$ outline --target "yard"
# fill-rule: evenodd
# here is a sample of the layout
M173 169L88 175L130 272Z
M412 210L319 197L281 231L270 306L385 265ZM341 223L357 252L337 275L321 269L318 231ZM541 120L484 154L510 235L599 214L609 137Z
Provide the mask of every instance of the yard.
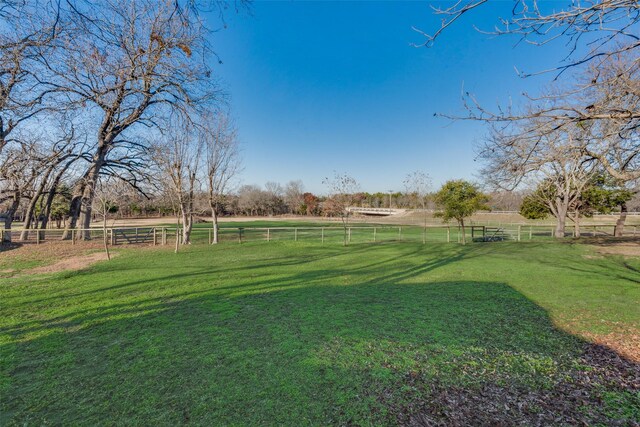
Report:
M546 242L504 242L466 245L412 242L390 243L321 244L314 240L190 246L175 255L169 247L118 247L114 259L81 269L35 274L33 268L61 254L23 255L20 248L0 255L0 425L297 425L417 425L502 423L512 425L640 423L640 259L603 253L598 245ZM77 246L73 255L93 250Z

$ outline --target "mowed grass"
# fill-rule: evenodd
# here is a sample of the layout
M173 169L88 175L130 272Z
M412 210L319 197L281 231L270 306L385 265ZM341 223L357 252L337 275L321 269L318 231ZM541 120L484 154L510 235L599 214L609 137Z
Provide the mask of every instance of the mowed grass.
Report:
M397 243L358 243L346 247L301 241L189 246L176 255L167 248L154 249L118 248L118 257L83 270L38 276L24 275L0 280L0 425L173 425L191 423L198 425L379 425L398 423L398 414L432 398L427 384L474 390L487 383L527 390L549 389L576 370L592 370L581 361L585 335L640 329L640 261L594 255L588 247L576 244L540 243L445 244ZM603 385L598 391L604 413L628 423L640 422L640 395Z

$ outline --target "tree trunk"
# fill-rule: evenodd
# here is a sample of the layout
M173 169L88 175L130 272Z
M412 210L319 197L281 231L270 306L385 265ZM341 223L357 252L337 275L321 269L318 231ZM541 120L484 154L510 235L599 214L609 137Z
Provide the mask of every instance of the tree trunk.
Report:
M555 238L564 238L565 236L566 217L564 216L560 217L560 215L557 219L554 235Z
M45 202L43 210L42 220L39 228L43 230L47 228L48 223L51 212L51 208L61 179L68 166L68 165L62 169L54 179L52 183ZM59 223L58 224L58 228L60 228Z
M215 206L212 202L211 205L212 219L213 237L212 244L218 244L219 242L219 238L218 233L219 235L218 224L218 216L216 211Z
M176 228L176 232L175 248L174 252L177 254L179 250L179 246L180 234L179 235L180 229L180 215L176 213L177 223Z
M624 233L624 228L628 210L627 211L627 207L626 202L624 202L620 205L621 209L620 215L616 222L614 234L615 237L622 237Z
M103 139L98 143L98 147L93 157L91 165L85 174L81 182L82 190L77 192L74 189L74 199L79 192L81 198L77 203L76 210L71 214L75 214L72 223L71 228L75 228L78 221L81 228L79 235L79 239L90 240L90 233L89 229L91 225L92 215L92 205L95 195L95 190L101 169L104 164L110 146L110 142ZM75 187L80 190L78 186Z
M95 188L99 174L100 166L94 165L89 171L87 185L85 186L81 201L80 210L80 216L79 223L81 230L79 233L79 239L90 240L90 231L92 216L92 205L95 194Z
M107 214L108 210L106 202L103 202L103 242L104 248L107 258L107 260L111 260L110 255L108 244L107 233Z
M459 223L461 227L462 231L462 244L465 245L466 245L466 232L465 227L464 218L463 218L459 220Z
M556 225L554 235L555 238L564 238L565 236L566 220L569 207L569 201L567 197L561 198L557 196L556 200L554 212L556 216Z
M32 222L34 218L34 214L38 201L43 193L50 175L53 170L53 167L50 167L45 173L40 184L33 195L27 208L25 215L25 221L23 225L23 231L21 232L20 239L22 241L27 240L29 235L29 230L31 227ZM36 227L37 229L38 222L36 220Z
M426 206L425 207L423 203L422 209L423 207L424 219L424 225L423 240L423 244L426 244L426 240L427 226L428 219L427 215Z
M344 234L344 238L343 245L346 246L348 245L348 216L342 215L341 217L343 224Z
M574 237L579 238L581 237L580 220L580 216L579 212L575 212L573 220L574 224Z
M192 232L193 217L191 213L187 212L187 208L181 206L181 215L183 227L182 230L182 244L191 244L190 238L191 230Z
M82 200L82 196L84 192L85 184L83 177L74 187L70 203L69 214L69 219L65 226L65 229L62 236L63 240L69 239L71 230L76 228L77 222L79 218L80 214Z
M3 242L10 243L12 240L11 232L13 219L16 211L17 211L20 203L21 195L19 191L16 191L14 194L13 199L9 207L4 214L4 225Z

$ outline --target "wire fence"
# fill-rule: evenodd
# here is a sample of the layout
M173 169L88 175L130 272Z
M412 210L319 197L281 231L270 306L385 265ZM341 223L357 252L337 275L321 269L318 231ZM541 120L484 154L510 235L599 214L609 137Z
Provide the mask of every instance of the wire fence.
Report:
M456 226L357 226L343 227L332 226L284 227L219 227L218 238L219 243L241 243L257 241L273 242L278 241L296 241L326 243L403 242L442 243L461 243L463 239L463 230ZM151 245L169 245L182 242L182 230L175 227L116 227L104 229L72 230L66 231L61 229L0 231L0 239L4 242L8 241L24 244L40 244L55 241L67 241L71 244L78 244L87 241L105 241L110 245L146 244ZM554 238L555 227L544 225L522 225L500 226L473 225L466 227L464 233L465 241L470 242L519 241L549 240ZM615 226L609 224L580 226L580 234L584 237L615 236ZM190 244L213 244L213 228L196 227L191 231ZM626 226L624 236L640 236L639 226ZM576 228L569 225L565 231L565 237L576 237Z

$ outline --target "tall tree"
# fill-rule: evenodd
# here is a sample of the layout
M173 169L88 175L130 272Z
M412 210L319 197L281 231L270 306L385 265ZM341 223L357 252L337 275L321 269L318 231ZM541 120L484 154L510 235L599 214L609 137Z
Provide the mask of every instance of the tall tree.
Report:
M298 214L302 213L303 207L305 203L304 198L304 183L300 180L293 180L288 182L285 186L284 191L284 200L290 212L294 214Z
M178 229L182 222L181 237L176 239L183 244L190 244L191 231L193 227L194 207L198 183L198 174L199 160L203 147L204 141L197 135L189 121L177 120L171 128L166 132L161 141L154 151L154 159L166 185L171 191L179 209ZM180 232L177 228L176 233Z
M231 181L240 170L240 153L236 130L225 112L212 117L202 125L201 136L203 140L203 149L206 155L206 177L208 202L212 217L213 239L212 244L218 244L218 220L222 199Z
M588 131L583 137L584 151L596 159L615 178L626 181L640 179L640 139L638 132L640 125L640 64L638 57L640 42L637 31L640 24L639 4L637 0L590 0L571 2L561 5L533 0L514 0L510 16L503 17L489 33L501 36L515 36L518 41L540 46L562 39L568 50L566 56L555 66L548 70L536 70L533 75L548 72L555 73L555 81L567 76L566 84L533 96L525 95L527 107L521 110L503 106L493 110L481 105L472 94L466 92L463 99L469 114L462 118L498 123L506 127L512 122L529 121L536 118L546 122L553 122L553 129L565 128L570 132L577 125ZM472 15L475 10L490 2L486 0L461 0L447 7L434 9L436 14L443 16L442 26L431 34L425 34L424 46L432 46L437 39L462 16ZM523 78L533 74L528 73L518 72Z
M95 124L95 143L88 168L74 188L69 226L76 227L78 220L81 230L90 227L92 203L98 178L110 164L119 171L127 168L135 175L145 170L137 161L138 156L128 154L132 151L138 151L144 140L136 136L136 130L162 127L168 117L177 113L187 116L196 108L214 100L218 93L205 59L209 51L202 19L188 8L176 9L179 3L174 0L135 0L124 2L109 0L98 2L72 0L67 2L63 22L68 31L57 37L55 45L56 55L41 60L47 71L46 81L84 113L85 118Z

